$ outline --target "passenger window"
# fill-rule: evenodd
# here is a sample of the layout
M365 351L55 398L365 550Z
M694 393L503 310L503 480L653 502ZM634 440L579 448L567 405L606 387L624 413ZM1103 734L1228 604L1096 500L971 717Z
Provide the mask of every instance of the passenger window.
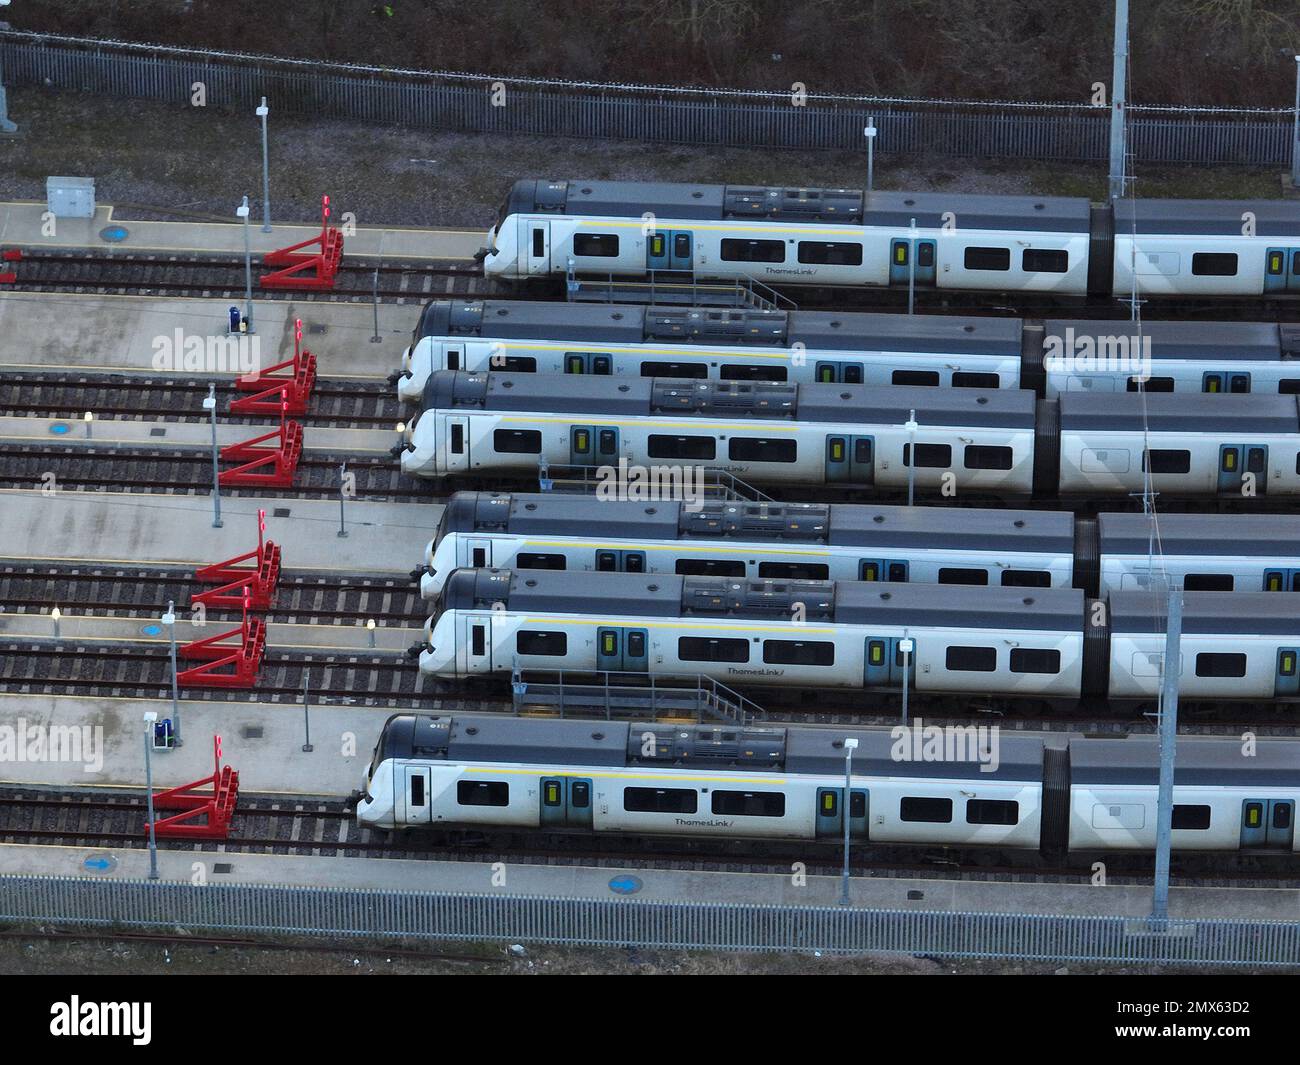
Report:
M409 798L408 805L412 807L423 807L425 804L425 780L423 776L418 774L412 774L409 779L409 790L410 794Z
M996 670L996 649L992 647L964 646L950 646L946 652L946 668L953 671L992 672Z
M980 569L948 567L943 567L939 569L938 584L988 585L988 574L986 570Z
M996 271L1007 271L1010 267L1010 250L1005 248L970 247L965 250L964 265L967 270Z
M1239 678L1246 676L1247 656L1243 653L1224 653L1204 652L1196 655L1196 677L1218 677Z
M1234 253L1194 253L1192 257L1192 274L1200 276L1235 276L1238 271L1237 263L1239 257Z
M966 469L1010 470L1012 466L1012 449L1008 446L980 445L966 445L964 453L964 464Z
M917 463L917 468L947 468L951 466L951 445L917 443L916 447ZM904 466L911 465L911 444L904 444Z
M1010 658L1010 671L1015 673L1056 674L1060 672L1060 651L1056 649L1022 648L1012 648Z
M945 798L917 797L902 797L900 804L900 820L911 822L948 823L952 822L952 800Z

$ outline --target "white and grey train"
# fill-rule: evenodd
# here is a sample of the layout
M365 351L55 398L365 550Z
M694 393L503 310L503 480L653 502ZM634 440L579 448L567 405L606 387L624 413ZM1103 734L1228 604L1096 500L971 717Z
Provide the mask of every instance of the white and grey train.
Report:
M700 280L759 280L771 285L988 291L1073 296L1126 297L1133 289L1146 298L1242 297L1284 299L1300 294L1300 202L1261 200L1125 200L1097 206L1082 198L973 195L803 188L784 188L654 182L521 180L512 187L480 254L487 276L516 282L578 275L637 279L656 271L680 272Z
M394 449L403 473L435 478L536 477L541 465L601 468L672 466L715 469L760 486L825 486L887 494L916 490L977 498L1024 499L1032 496L1097 499L1144 492L1149 465L1151 486L1165 497L1240 497L1257 506L1261 497L1300 496L1300 395L1066 394L1042 401L1026 390L702 381L440 371L429 378L422 407Z
M1139 330L1129 321L1058 320L749 309L535 302L439 300L425 306L393 382L402 401L419 403L430 374L442 369L787 382L857 383L953 387L1029 388L1050 398L1067 391L1156 391L1300 393L1300 326L1241 322L1149 321Z
M1074 706L1081 698L1146 703L1157 694L1166 639L1162 597L1148 592L1114 592L1096 600L1073 588L952 587L933 584L843 581L749 580L697 576L462 569L449 576L417 648L421 672L451 681L524 670L710 677L732 685L898 691L904 684L920 696L993 696ZM1291 596L1259 592L1185 592L1180 693L1186 700L1290 702L1300 699L1300 615Z
M376 830L493 829L754 840L840 841L846 814L850 836L863 844L1002 848L1053 856L1155 849L1159 753L1154 739L1002 734L995 764L969 749L953 760L914 759L887 730L727 727L400 714L387 719L357 798L357 822ZM1240 741L1186 736L1178 741L1173 797L1172 848L1181 852L1235 851L1292 856L1300 846L1293 824L1300 790L1295 740L1261 739L1253 757L1244 757ZM846 736L857 740L846 803L844 769Z
M864 580L1014 587L1078 587L1089 595L1153 587L1168 582L1190 591L1300 591L1300 516L1264 514L1161 514L1157 523L1138 513L1103 513L1092 519L1063 512L970 508L955 522L952 511L939 507L878 506L706 500L695 506L676 501L605 500L570 493L499 494L462 492L448 499L421 568L413 571L425 598L436 599L452 570L465 567L578 572L617 572L805 580Z

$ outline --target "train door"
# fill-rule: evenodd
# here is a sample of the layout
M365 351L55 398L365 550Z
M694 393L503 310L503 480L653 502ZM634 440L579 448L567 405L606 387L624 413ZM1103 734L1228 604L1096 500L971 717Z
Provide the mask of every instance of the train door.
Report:
M423 824L431 822L431 801L429 791L429 769L425 767L405 766L403 772L404 817L399 819L399 823L410 824Z
M638 550L618 550L607 549L596 551L595 568L597 572L618 572L641 573L646 572L646 552Z
M526 275L531 276L548 276L551 271L550 222L522 217L519 222L520 228L520 246L523 251L526 264Z
M466 540L466 549L464 565L474 568L484 568L492 565L492 540L484 538L471 538Z
M904 675L903 654L900 648L901 637L866 637L864 680L865 687L880 689L901 689ZM912 639L913 646L907 666L908 685L914 687L917 641Z
M1264 292L1300 292L1300 248L1268 248L1266 254L1266 269L1264 283Z
M821 839L843 839L842 813L844 788L817 788L817 811L815 829L815 837ZM864 840L869 837L869 792L865 789L854 788L851 792L849 807L849 832L851 838Z
M936 280L936 244L934 240L920 240L894 239L891 244L890 284L906 287L912 275L910 260L910 247L914 242L916 250L916 261L914 277L915 285L919 287L934 287Z
M1278 650L1275 683L1275 697L1300 695L1300 648L1283 647Z
M469 437L468 416L439 415L444 418L445 462L445 469L449 472L465 471L469 469Z
M1263 590L1271 592L1282 591L1300 592L1300 569L1270 569L1265 572L1263 583Z
M489 673L492 669L492 622L490 614L470 614L461 617L461 630L458 642L458 671L462 676L478 673Z
M1251 375L1248 373L1211 371L1203 373L1202 391L1206 393L1247 393L1251 391Z
M1243 801L1241 832L1241 849L1272 849L1291 850L1294 836L1294 801L1277 799L1248 799Z
M693 267L693 234L689 231L663 231L650 234L647 240L647 267L653 270L691 271Z
M612 371L612 356L607 353L596 353L566 352L564 362L564 372L570 374L610 375Z
M825 478L828 483L846 483L864 485L874 485L874 438L867 436L850 436L834 435L827 438L825 465Z
M876 559L860 559L858 579L864 581L908 582L909 578L909 563L904 560Z
M619 433L617 428L605 426L585 426L580 425L570 427L570 463L574 465L598 466L612 464L617 461L619 450Z
M1267 483L1267 458L1268 450L1266 445L1225 445L1220 446L1218 489L1220 494L1243 494L1262 495L1266 493Z
M864 382L863 364L854 362L818 361L815 365L814 379L820 383L844 383L857 384Z
M648 634L646 629L632 628L602 627L598 629L597 670L604 672L648 672Z
M592 783L590 779L562 777L544 777L540 782L540 822L542 826L592 827Z

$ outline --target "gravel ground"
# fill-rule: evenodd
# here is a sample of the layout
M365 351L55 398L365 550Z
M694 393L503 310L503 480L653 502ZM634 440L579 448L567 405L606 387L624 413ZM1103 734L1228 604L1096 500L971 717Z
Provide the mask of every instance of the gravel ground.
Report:
M330 194L337 213L355 211L359 224L487 227L512 180L530 176L573 176L591 179L653 179L811 186L861 186L865 176L865 154L721 148L409 130L275 114L271 115L272 203L277 220L316 221L322 193ZM221 111L24 89L10 93L10 113L25 131L19 139L0 139L0 198L43 200L48 175L94 176L100 202L122 204L121 218L216 216L230 221L243 193L260 205L261 174L258 120ZM1105 196L1105 168L950 159L878 159L877 187L927 191L948 189L973 193L1024 193ZM1280 187L1276 172L1245 169L1182 169L1143 171L1138 193L1149 196L1273 197Z

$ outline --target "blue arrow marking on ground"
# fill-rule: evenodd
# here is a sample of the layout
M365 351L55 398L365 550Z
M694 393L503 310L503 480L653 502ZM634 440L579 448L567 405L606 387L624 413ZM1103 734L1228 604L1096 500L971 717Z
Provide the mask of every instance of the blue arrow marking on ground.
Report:
M609 886L612 891L619 894L631 894L640 890L644 883L638 878L634 876L621 876L613 878L609 882Z
M96 858L87 858L84 862L85 867L102 871L109 869L114 864L111 859L102 857Z

